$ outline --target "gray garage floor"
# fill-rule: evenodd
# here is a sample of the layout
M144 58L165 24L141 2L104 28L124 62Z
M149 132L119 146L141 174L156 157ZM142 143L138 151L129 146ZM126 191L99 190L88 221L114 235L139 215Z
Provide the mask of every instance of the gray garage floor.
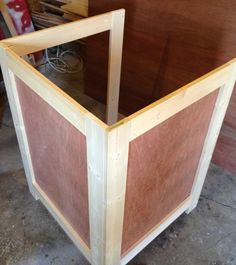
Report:
M0 265L88 265L86 261L40 202L33 199L28 190L16 139L15 133L9 110L7 109L0 128ZM135 258L128 264L139 265L231 265L236 264L236 177L220 168L212 164L209 169L207 179L198 206L191 214L182 216L148 246Z

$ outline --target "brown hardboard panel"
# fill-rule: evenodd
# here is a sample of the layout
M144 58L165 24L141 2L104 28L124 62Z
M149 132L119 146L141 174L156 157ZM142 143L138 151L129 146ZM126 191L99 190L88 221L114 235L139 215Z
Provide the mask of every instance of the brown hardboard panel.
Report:
M218 93L218 89L207 96L188 107L152 129L130 142L125 207L122 246L122 253L124 254L129 250L172 211L180 205L190 194L194 178L213 110Z
M122 114L128 115L171 92L235 57L236 27L236 18L235 14L236 6L236 0L192 0L171 0L167 1L157 0L144 1L138 0L102 0L98 1L89 0L89 16L120 8L126 8L126 18L120 96L119 109ZM107 47L100 37L95 37L87 42L87 58L85 70L85 92L98 100L105 102L107 74ZM221 165L232 171L236 166L233 152L229 152L231 142L236 146L236 137L230 137L230 142L224 139L226 134L222 132L220 137L225 143L223 149L215 153L213 161L221 161L221 154L227 158ZM225 121L227 127L235 136L236 116L236 91L234 91ZM227 161L232 161L234 165L229 167ZM215 150L223 147L220 143Z
M89 246L89 228L88 205L87 163L86 152L86 137L81 133L72 125L34 92L20 79L16 78L17 87L27 136L29 144L30 152L37 183L47 195L63 215L85 242Z

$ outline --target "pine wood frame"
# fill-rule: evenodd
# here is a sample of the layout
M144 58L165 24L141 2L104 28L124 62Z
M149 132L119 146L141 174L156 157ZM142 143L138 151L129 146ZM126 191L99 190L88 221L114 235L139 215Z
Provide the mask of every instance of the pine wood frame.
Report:
M124 21L124 10L118 10L97 16L2 41L0 45L0 56L2 69L19 144L30 191L36 199L40 199L91 264L96 265L111 265L126 264L169 225L184 212L188 213L196 207L212 155L234 85L236 76L236 60L233 60L148 106L117 123L119 93ZM191 195L145 236L129 253L121 258L121 249L126 183L129 143L136 138L207 95L219 88L219 92L199 163ZM82 133L86 136L87 144L88 186L89 192L90 249L70 225L65 218L36 183L20 104L15 81L15 76L24 81L29 87ZM110 30L109 70L108 79L107 112L107 125L84 108L32 67L20 57L37 51L98 33Z

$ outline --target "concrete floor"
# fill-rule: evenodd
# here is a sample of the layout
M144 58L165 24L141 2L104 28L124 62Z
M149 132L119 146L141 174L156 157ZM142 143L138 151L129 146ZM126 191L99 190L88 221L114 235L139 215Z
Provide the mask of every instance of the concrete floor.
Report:
M0 265L89 265L86 261L40 202L34 200L28 190L9 108L7 108L0 126ZM212 164L210 168L198 206L190 215L183 215L128 264L132 265L236 265L236 177L220 168Z

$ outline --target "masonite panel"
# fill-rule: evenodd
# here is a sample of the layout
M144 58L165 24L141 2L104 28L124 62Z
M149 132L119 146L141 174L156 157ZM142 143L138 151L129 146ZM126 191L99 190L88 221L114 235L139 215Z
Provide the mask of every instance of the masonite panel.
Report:
M123 256L149 232L152 228L163 220L170 212L176 208L190 195L193 182L210 121L218 93L218 89L205 97L186 108L167 120L130 142L129 158L128 167L126 192L125 211L123 230L122 249Z
M89 240L88 194L87 175L86 146L86 137L44 101L23 82L17 77L16 82L24 120L25 127L29 142L30 152L37 184L42 189L87 245L90 245Z

